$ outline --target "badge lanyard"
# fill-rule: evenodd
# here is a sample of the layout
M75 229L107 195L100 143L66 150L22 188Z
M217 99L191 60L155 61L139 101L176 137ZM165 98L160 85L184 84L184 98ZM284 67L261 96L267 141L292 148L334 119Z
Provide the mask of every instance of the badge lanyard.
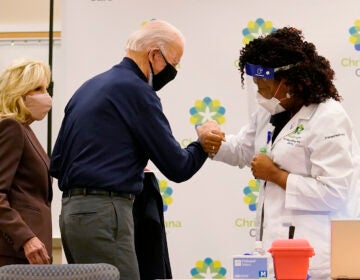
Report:
M266 184L267 181L261 180L260 181L260 185L258 199L256 214L256 241L262 241L263 233L263 229L264 209L264 203L265 195L264 195ZM266 144L264 147L260 148L260 152L270 156L270 154L272 143L272 137L274 129L274 125L273 127L270 123L268 124Z

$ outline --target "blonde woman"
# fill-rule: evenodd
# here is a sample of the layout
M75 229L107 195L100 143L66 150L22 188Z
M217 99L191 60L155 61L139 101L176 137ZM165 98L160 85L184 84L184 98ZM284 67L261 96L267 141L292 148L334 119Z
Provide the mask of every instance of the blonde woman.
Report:
M51 262L51 242L52 238L51 219L51 206L52 192L51 179L48 171L50 160L29 125L34 121L43 119L51 108L52 101L47 89L50 79L50 70L49 66L40 61L25 60L15 62L3 71L0 77L0 266L11 264L47 264Z

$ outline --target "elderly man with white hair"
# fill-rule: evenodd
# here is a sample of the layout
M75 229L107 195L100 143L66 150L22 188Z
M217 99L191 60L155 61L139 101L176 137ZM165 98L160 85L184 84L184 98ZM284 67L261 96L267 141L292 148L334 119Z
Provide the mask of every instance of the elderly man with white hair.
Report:
M60 222L62 240L68 263L86 263L103 262L115 265L119 270L122 279L139 279L139 270L134 245L134 229L132 211L134 197L143 190L144 169L150 159L169 180L180 183L189 179L201 168L208 156L202 146L213 147L215 153L220 145L219 139L209 140L200 144L201 139L190 144L183 149L173 136L169 123L162 110L162 105L156 92L169 82L174 79L177 73L176 67L179 63L184 49L184 38L180 31L166 21L152 20L129 36L125 56L122 61L109 70L94 77L84 83L74 94L65 109L65 116L52 154L50 171L53 176L58 179L59 187L63 194Z

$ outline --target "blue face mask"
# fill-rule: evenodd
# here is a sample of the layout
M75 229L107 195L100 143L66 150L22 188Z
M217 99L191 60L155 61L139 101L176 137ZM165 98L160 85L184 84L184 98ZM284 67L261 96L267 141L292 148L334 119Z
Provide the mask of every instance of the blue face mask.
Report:
M151 62L149 61L151 72L149 83L153 87L154 91L158 91L159 90L169 82L175 78L177 74L177 70L168 62L164 56L160 50L160 52L163 58L166 63L166 65L163 70L161 70L158 74L154 74L153 68Z

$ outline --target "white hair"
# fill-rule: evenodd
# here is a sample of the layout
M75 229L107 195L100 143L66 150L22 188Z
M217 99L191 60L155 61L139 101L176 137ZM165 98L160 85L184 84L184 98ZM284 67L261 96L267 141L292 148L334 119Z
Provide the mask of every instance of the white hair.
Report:
M174 42L180 42L180 44L184 45L185 39L181 32L175 27L169 23L165 21L161 20L152 20L147 22L129 36L126 46L126 50L141 51L147 51L153 48L160 48L161 50L166 52L166 48L170 45L174 44Z

